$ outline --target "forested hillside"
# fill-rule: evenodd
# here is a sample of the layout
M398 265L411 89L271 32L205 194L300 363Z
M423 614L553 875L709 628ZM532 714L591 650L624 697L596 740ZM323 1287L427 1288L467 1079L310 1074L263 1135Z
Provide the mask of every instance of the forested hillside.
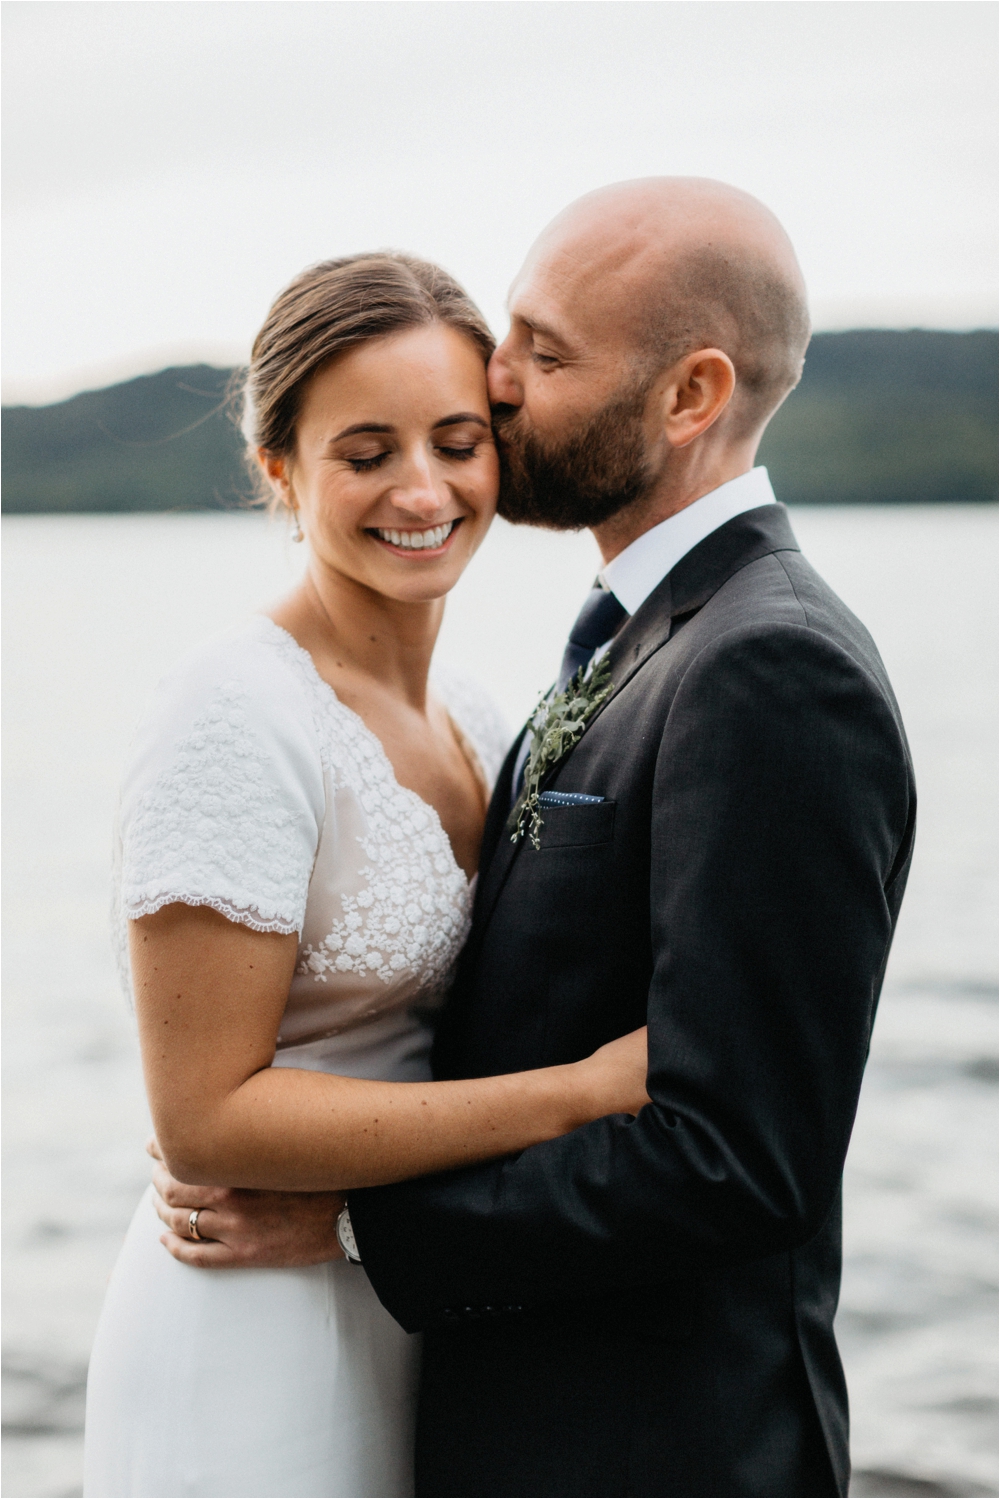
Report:
M998 338L996 331L952 332L862 330L835 334L817 334L811 342L801 383L774 417L761 444L759 461L768 464L779 498L791 503L996 501L997 493Z
M995 501L997 494L997 332L861 331L816 334L811 343L802 382L774 418L761 446L760 461L768 465L778 497L791 503ZM6 407L3 411L3 510L15 513L157 511L237 508L248 503L252 488L243 462L241 440L226 407L225 394L232 371L197 366L166 370L45 407Z
M240 506L251 492L240 436L226 409L225 396L231 372L203 365L162 371L44 407L4 407L3 412L3 509L8 512L111 512L214 509Z

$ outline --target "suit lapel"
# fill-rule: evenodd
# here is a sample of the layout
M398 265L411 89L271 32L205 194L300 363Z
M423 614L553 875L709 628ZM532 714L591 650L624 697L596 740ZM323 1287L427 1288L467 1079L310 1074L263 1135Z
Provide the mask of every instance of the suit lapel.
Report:
M621 629L608 648L613 691L587 725L588 733L605 709L655 652L667 643L683 618L697 612L727 580L749 563L780 550L799 550L784 504L770 503L736 517L710 534L680 560Z
M736 517L705 538L679 561L613 639L609 652L613 690L588 723L581 739L590 731L611 702L644 665L670 638L677 621L701 608L728 579L751 562L779 550L799 550L784 505L772 503ZM484 831L483 856L475 906L473 939L484 930L509 873L526 840L513 844L508 824L512 771L521 737L519 733L498 778ZM547 781L566 764L566 758L551 771Z

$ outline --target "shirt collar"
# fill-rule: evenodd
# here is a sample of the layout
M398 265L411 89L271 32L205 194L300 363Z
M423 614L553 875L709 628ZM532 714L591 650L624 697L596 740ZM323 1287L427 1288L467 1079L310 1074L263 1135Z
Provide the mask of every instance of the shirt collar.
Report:
M759 466L713 490L641 535L603 568L597 577L602 586L612 592L630 615L634 614L662 580L688 552L719 527L740 514L766 504L776 503L766 468Z

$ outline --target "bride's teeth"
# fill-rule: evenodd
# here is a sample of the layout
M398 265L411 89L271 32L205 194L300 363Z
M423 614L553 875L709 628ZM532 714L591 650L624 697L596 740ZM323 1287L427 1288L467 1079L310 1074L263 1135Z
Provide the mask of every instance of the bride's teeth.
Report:
M433 529L422 532L403 532L382 528L378 528L378 535L385 541L395 546L407 549L439 549L449 537L456 522L447 522Z

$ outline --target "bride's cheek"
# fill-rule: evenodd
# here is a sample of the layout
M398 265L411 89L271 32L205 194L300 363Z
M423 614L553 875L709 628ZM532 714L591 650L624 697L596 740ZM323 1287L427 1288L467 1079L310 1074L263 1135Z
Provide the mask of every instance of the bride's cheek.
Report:
M490 520L495 512L499 488L499 465L494 452L488 462L484 464L484 471L478 480L476 487L476 511L485 520Z

